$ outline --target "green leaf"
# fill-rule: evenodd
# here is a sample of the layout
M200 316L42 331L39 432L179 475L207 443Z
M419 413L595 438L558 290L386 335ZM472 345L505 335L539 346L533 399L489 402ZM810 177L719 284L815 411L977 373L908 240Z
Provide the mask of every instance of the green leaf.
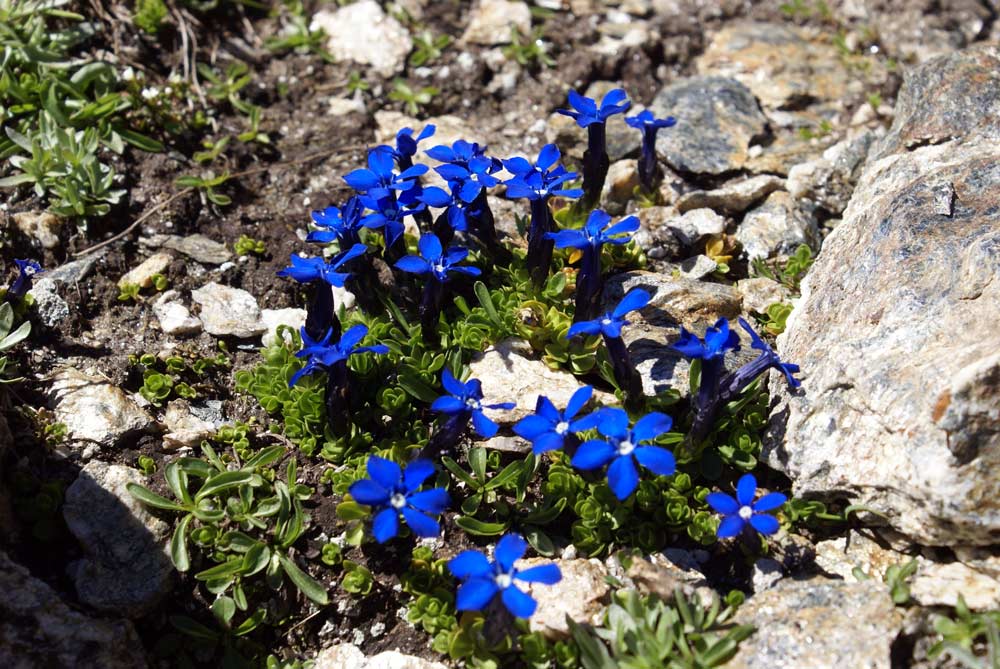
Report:
M496 489L504 486L515 481L521 472L522 465L522 461L515 461L508 465L488 482L485 484L484 489L488 491Z
M471 448L468 454L468 459L472 473L479 482L478 486L482 486L486 480L486 476L487 454L485 449L481 447Z
M175 529L171 539L170 548L171 558L176 569L181 572L186 572L190 567L190 561L187 546L187 534L188 528L192 515L189 514L183 517Z
M456 461L444 455L441 459L442 464L453 474L460 480L475 490L481 489L481 483L467 472L466 473Z
M29 336L31 329L31 324L29 321L25 321L12 333L0 340L0 351L5 351L10 349L21 341Z
M217 474L206 480L195 496L196 501L201 500L207 497L237 486L248 483L252 480L253 476L252 472L244 471L228 471Z
M423 402L431 403L439 397L439 393L425 383L416 375L407 372L399 375L397 379L397 383L402 389L415 398Z
M502 327L503 324L496 310L489 292L485 284L481 281L477 281L474 285L474 291L478 300L485 310L492 323L497 327Z
M286 556L279 553L278 558L282 568L292 582L299 590L304 595L314 602L322 606L328 605L329 601L328 593L324 587L320 583L304 572L290 559Z
M231 622L236 612L236 605L234 600L227 596L221 596L213 603L211 608L214 616L219 623L228 629L231 625Z
M337 504L336 513L338 517L346 521L366 519L370 514L370 510L354 501L348 501Z
M164 471L164 475L169 487L177 499L187 506L193 506L194 502L187 489L187 473L176 460L168 465Z
M218 579L227 579L242 573L244 560L238 557L234 557L224 562L195 574L196 580L206 581Z
M131 495L143 503L149 506L162 509L176 511L186 511L184 507L174 502L152 492L143 486L131 482L126 484L126 488Z
M215 631L188 617L184 616L170 616L169 621L174 628L185 635L210 641L217 641L220 635Z
M159 153L165 151L165 146L157 140L137 132L121 127L115 127L115 131L129 144L141 150L152 153Z
M507 530L509 523L494 523L482 521L468 516L460 516L454 521L457 525L470 534L478 536L495 536L501 534Z

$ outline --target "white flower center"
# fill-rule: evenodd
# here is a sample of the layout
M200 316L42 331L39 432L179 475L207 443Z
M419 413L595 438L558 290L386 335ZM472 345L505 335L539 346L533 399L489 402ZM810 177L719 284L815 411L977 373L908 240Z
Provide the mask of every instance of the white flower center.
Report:
M557 424L555 428L555 432L560 435L564 435L568 432L570 427L569 423L565 421L562 421Z
M476 411L481 410L481 402L474 398L468 398L466 401L466 406L470 408L471 410Z
M612 322L611 318L610 318L606 316L601 320L601 324L605 326L610 325Z
M23 273L28 276L33 276L36 272L36 271L34 267L29 265L24 268Z
M742 506L738 512L739 517L745 521L747 521L751 518L753 514L753 509L749 506Z
M618 452L620 456L626 456L631 454L635 449L635 445L630 441L626 439L619 443L618 448Z
M495 578L495 582L497 586L501 589L505 589L511 586L513 579L512 575L508 573L500 573Z
M445 272L445 268L443 260L440 260L433 263L432 266L433 271L437 274L442 274Z
M390 505L395 509L399 510L406 506L406 496L401 493L394 493L390 499Z

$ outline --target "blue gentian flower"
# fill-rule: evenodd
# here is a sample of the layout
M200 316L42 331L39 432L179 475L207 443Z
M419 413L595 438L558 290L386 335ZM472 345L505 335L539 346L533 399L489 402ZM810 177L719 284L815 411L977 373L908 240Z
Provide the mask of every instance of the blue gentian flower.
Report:
M739 339L736 333L730 329L728 319L720 318L715 325L706 329L704 340L700 339L682 327L679 340L671 346L686 357L692 359L711 360L722 359L728 351L739 349Z
M555 196L574 198L583 194L582 190L562 187L569 181L576 178L576 173L566 171L561 165L555 166L561 155L555 144L548 144L542 148L534 165L522 157L516 157L503 161L507 170L515 176L504 182L507 188L506 195L509 199L526 198L530 201L531 220L528 233L527 268L536 286L540 286L548 275L554 246L551 239L546 238L546 234L555 230L553 216L548 204L550 197Z
M359 193L365 194L376 200L380 200L387 197L394 191L408 191L418 183L417 177L429 171L426 165L414 165L398 174L394 173L394 153L391 148L382 146L371 149L368 154L368 168L355 170L343 177L344 181Z
M423 140L433 136L436 130L436 126L428 123L416 137L413 136L413 130L407 126L397 132L395 149L391 149L394 157L400 170L404 171L413 166L412 159L415 155L418 149L418 144Z
M360 230L364 227L363 216L365 208L359 196L353 196L346 201L342 208L332 206L320 211L312 211L311 216L315 225L321 229L308 232L306 242L327 244L334 241L338 242L342 251L360 243Z
M558 113L575 119L580 127L586 128L594 124L604 124L611 116L626 112L632 104L627 98L626 92L622 89L615 89L606 93L599 106L595 99L586 97L571 89L568 94L568 99L571 109L557 109Z
M589 401L593 393L593 388L588 385L577 390L571 397L564 412L560 412L548 398L540 395L537 400L535 413L520 420L512 429L515 433L532 443L533 453L537 455L549 451L563 448L567 436L589 428L580 420L575 420L576 415Z
M736 498L721 492L708 493L705 500L712 508L724 516L716 532L719 538L733 537L741 533L744 529L748 525L762 535L773 535L779 528L779 521L767 512L780 508L788 499L784 494L775 492L765 495L754 503L757 487L755 477L748 473L741 477L737 484Z
M460 139L454 142L451 147L444 145L439 145L425 151L426 155L440 162L468 167L474 159L487 158L492 165L488 171L492 174L501 168L501 163L496 159L486 157L485 152L487 148L476 143Z
M368 352L378 354L384 354L390 352L386 345L357 346L368 333L368 327L362 324L358 324L345 331L337 342L330 343L333 336L333 329L329 330L323 338L318 341L310 337L305 327L301 329L303 348L294 355L299 358L308 358L305 366L293 374L288 383L289 387L294 386L303 376L322 369L327 370L340 362L345 361L352 355Z
M395 266L402 271L417 274L430 274L433 279L443 283L449 279L449 273L453 272L473 276L481 275L481 270L473 266L458 266L468 255L470 250L458 247L450 248L445 252L438 238L433 234L428 233L421 236L418 245L421 256L410 255L400 259Z
M617 339L621 337L622 328L629 323L624 317L627 313L644 308L649 302L652 296L646 291L639 288L634 288L627 293L613 310L594 320L575 323L569 328L566 338L571 338L581 334L594 335L601 334L606 338Z
M747 364L755 379L757 375L756 367L773 368L783 373L789 386L798 389L802 383L792 375L800 371L800 367L796 364L782 362L779 356L767 343L763 341L751 327L741 316L738 323L751 337L751 348L762 352L756 361Z
M494 553L495 561L491 562L481 551L465 550L448 562L448 567L453 575L463 581L457 592L456 607L457 611L482 610L498 595L509 612L519 618L531 618L537 607L537 602L516 585L515 581L551 585L560 581L562 576L558 566L552 562L522 570L516 568L515 563L522 558L527 549L527 542L518 534L507 534L498 541Z
M491 174L497 170L492 160L485 157L474 157L469 161L467 166L449 163L434 167L435 171L453 187L463 202L468 203L474 202L486 188L491 188L501 181Z
M447 394L440 397L431 404L431 410L451 416L463 416L471 419L476 432L484 438L490 438L496 435L499 428L498 424L487 417L484 413L484 409L496 409L509 410L514 408L515 403L499 403L487 405L482 404L483 395L480 380L472 379L464 383L456 379L447 368L442 371L442 383Z
M416 492L427 479L434 474L434 464L429 460L413 460L403 471L394 461L372 455L366 464L369 478L356 481L347 490L358 504L369 506L377 512L372 523L372 535L380 545L399 534L399 518L403 519L417 537L435 537L441 534L441 526L431 516L440 516L452 501L443 487Z
M588 133L588 147L584 153L583 174L583 186L584 194L581 203L587 209L592 208L598 203L610 163L606 146L606 122L610 116L625 112L631 105L623 89L615 89L605 95L599 106L595 100L580 95L573 90L569 92L570 109L556 110L561 114L574 118L580 127L586 128Z
M386 248L393 248L402 237L405 229L404 220L407 216L413 216L424 210L427 206L420 202L410 202L409 207L402 197L397 198L392 194L379 198L378 199L368 194L360 196L361 204L373 211L362 218L361 225L371 229L382 229L386 244Z
M675 472L675 458L671 452L658 446L641 445L668 431L672 426L672 419L665 414L654 412L640 418L630 431L628 415L623 409L606 408L596 412L583 421L584 425L596 428L610 440L595 439L582 443L570 461L573 466L586 471L608 465L607 475L609 487L620 501L625 501L639 485L639 474L635 461L655 474L669 476Z
M346 280L351 274L337 271L345 264L351 260L364 254L368 248L364 244L359 243L338 254L329 263L321 257L302 257L297 254L290 254L290 266L277 272L278 276L291 278L300 283L307 283L315 281L322 281L337 287L343 287Z
M38 274L44 271L38 262L28 259L15 259L14 262L18 270L18 275L13 281L7 290L6 297L7 300L22 299L32 287L34 277Z
M640 224L638 218L631 216L610 227L611 216L603 211L595 209L590 214L582 230L568 229L546 234L546 237L552 240L557 248L576 248L582 250L581 264L576 283L576 307L574 318L577 322L591 319L597 315L602 288L601 265L601 246L607 243L619 245L627 243L631 238L626 235L637 230Z
M445 209L445 216L444 221L452 231L467 231L469 214L475 211L475 205L469 204L462 200L454 185L450 193L442 188L433 186L424 189L420 197L421 202L432 207ZM442 237L441 231L436 229L438 236Z
M638 168L641 186L648 192L653 192L657 165L655 147L657 134L659 129L673 126L677 123L675 117L669 116L665 119L656 119L652 111L646 110L632 117L626 117L626 122L629 126L639 129L642 134L642 147L641 154L638 164Z

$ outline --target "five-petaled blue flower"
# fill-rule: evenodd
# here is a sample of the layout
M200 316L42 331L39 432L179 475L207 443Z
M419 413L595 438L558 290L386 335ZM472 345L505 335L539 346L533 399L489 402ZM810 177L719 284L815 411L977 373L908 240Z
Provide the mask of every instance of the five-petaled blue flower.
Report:
M649 303L651 296L646 290L635 288L627 293L613 310L594 320L575 323L570 327L566 337L570 338L582 334L593 335L602 334L605 338L616 339L621 337L622 328L629 323L623 318L629 312L644 308Z
M334 331L329 329L321 340L314 340L308 335L304 326L300 331L304 347L294 355L299 358L308 358L305 366L293 374L288 383L289 387L294 386L303 376L321 369L329 369L332 365L345 360L352 355L369 352L377 354L383 354L388 353L389 349L386 345L357 346L368 333L368 327L362 324L358 324L345 331L338 342L330 343Z
M452 184L451 193L439 187L431 187L425 188L420 196L420 201L429 206L439 208L445 208L448 224L454 231L466 231L469 226L469 216L477 215L479 208L476 204L467 203L459 196L460 184Z
M801 387L801 382L792 375L801 371L798 364L782 362L779 356L767 343L763 341L745 320L740 316L739 322L741 326L751 337L751 348L762 352L757 361L749 363L747 367L754 365L774 368L783 373L789 385L793 388Z
M630 430L628 415L623 409L606 408L595 412L581 421L587 427L596 427L608 440L589 440L580 445L570 462L577 469L592 470L610 463L607 471L608 485L619 500L625 501L639 485L639 474L635 461L655 474L669 476L675 473L675 458L671 452L658 446L641 445L670 430L673 420L665 414L654 412L640 418Z
M574 420L576 416L591 398L593 391L592 386L584 386L576 391L569 400L564 412L560 412L548 398L540 395L537 400L535 413L520 420L513 428L514 432L532 443L533 453L538 454L562 448L567 435L588 429L581 421L586 419Z
M359 193L363 193L377 200L385 199L393 191L408 191L418 183L417 178L428 171L427 165L415 165L404 170L398 176L394 171L394 153L391 148L382 146L371 149L368 154L368 168L355 170L343 177L344 181Z
M7 292L7 299L21 299L31 290L34 276L44 271L38 262L28 259L15 259L14 261L18 271L18 275L11 284Z
M364 207L359 197L353 196L346 201L342 208L332 206L320 211L312 211L311 216L315 225L321 229L310 231L307 236L306 241L312 243L321 243L325 244L338 241L342 249L346 249L360 242L360 229L366 226L363 221Z
M472 379L464 383L456 379L447 368L442 371L442 384L448 395L444 395L436 399L431 406L432 410L449 415L466 414L470 415L474 428L479 435L485 438L493 437L499 429L499 425L484 414L484 409L494 409L509 410L514 408L515 403L499 403L486 405L482 404L483 394L480 380Z
M748 473L741 477L737 484L736 498L721 492L710 493L704 499L717 513L724 514L716 535L721 538L733 537L741 533L748 524L759 533L766 535L774 534L779 528L779 522L774 516L767 513L780 507L788 500L783 493L772 492L754 502L757 487L755 477Z
M350 274L336 271L349 261L364 254L368 248L363 244L359 243L337 255L329 262L325 261L322 257L315 257L305 258L293 253L290 257L291 265L277 272L278 276L293 278L296 282L304 283L321 280L333 286L342 287Z
M630 216L608 228L612 216L601 210L593 210L582 229L566 229L551 233L547 233L547 237L553 240L558 248L596 249L607 243L619 245L625 244L631 239L626 235L639 229L640 223L638 217Z
M527 548L525 540L517 534L507 534L497 542L494 553L495 560L491 562L482 552L471 550L464 551L448 562L448 567L453 575L463 581L457 592L456 607L457 611L482 610L498 595L509 612L518 618L528 618L533 615L538 603L516 585L515 581L551 585L560 581L562 576L558 566L553 563L539 565L522 570L516 568L515 563L522 558Z
M437 126L428 123L415 138L413 135L413 131L410 127L405 127L398 131L396 137L396 146L393 150L393 156L396 160L400 169L405 170L412 166L412 158L417 152L419 142L434 135Z
M449 505L450 497L444 488L434 488L417 492L425 480L434 474L435 466L428 460L419 459L410 462L403 471L395 462L373 455L367 461L366 467L370 478L358 480L349 487L349 493L358 503L370 506L377 511L372 523L372 533L377 542L381 544L396 536L399 530L399 517L403 518L413 533L420 537L437 537L440 533L440 526L432 516L440 515Z
M568 99L571 109L560 109L556 111L560 114L574 118L580 127L584 128L596 123L605 123L610 116L627 111L631 104L624 90L620 89L615 89L607 93L603 98L599 106L595 99L583 96L571 89L568 95Z
M543 146L534 165L522 157L515 157L503 161L505 168L515 176L504 182L507 187L506 196L511 199L526 198L530 200L545 199L554 195L569 198L579 198L583 193L582 189L575 188L569 189L560 187L565 183L577 178L577 173L568 171L561 165L553 167L559 160L561 154L554 143Z
M670 115L664 119L657 119L653 113L649 110L645 110L640 112L635 116L625 118L626 123L631 127L647 132L651 130L656 130L671 127L676 124L676 119Z
M362 218L361 226L371 229L382 229L387 246L391 247L402 237L405 228L404 223L405 217L415 215L427 207L421 202L409 202L400 197L389 196L377 198L367 194L360 196L361 204L373 211ZM414 193L418 190L414 188L409 193Z
M680 339L671 346L687 358L706 360L720 359L724 357L726 352L739 349L739 336L731 330L727 319L721 317L715 325L706 329L704 340L700 339L695 335L681 327Z
M408 255L400 259L395 266L403 271L418 274L429 274L440 283L448 280L448 273L453 272L474 276L481 275L481 270L473 266L457 266L464 259L470 254L468 249L457 247L450 248L445 252L437 236L429 232L421 236L418 245L421 256Z

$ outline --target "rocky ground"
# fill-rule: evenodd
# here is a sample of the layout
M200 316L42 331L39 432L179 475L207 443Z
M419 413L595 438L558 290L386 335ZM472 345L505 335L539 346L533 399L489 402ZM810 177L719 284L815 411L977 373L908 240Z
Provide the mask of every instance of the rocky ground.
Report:
M211 603L190 575L178 574L168 555L173 519L150 511L125 490L130 481L164 492L163 467L233 424L254 444L291 444L280 423L234 383L237 371L254 369L279 325L301 325L304 296L274 275L303 244L311 210L343 201L348 192L340 177L363 164L366 146L391 141L400 127L436 124L435 144L465 138L489 144L491 156L533 155L554 141L571 164L582 159L586 134L558 113L570 88L598 96L621 85L640 109L679 119L656 144L664 178L659 204L640 208L633 198L640 134L622 123L609 127L610 170L602 204L611 214L637 213L646 268L611 277L604 296L611 305L632 286L645 286L654 296L625 334L648 394L689 391L688 362L663 344L677 339L677 323L700 333L720 317L775 322L774 305L793 305L776 343L782 358L801 365L802 390L791 392L774 372L760 458L773 483L799 500L823 502L843 520L806 526L789 519L766 555L726 557L742 566L720 569L724 550L687 542L623 569L614 556L588 559L571 544L559 548L564 581L540 597L531 628L551 640L569 637L564 612L583 624L599 620L615 583L653 593L743 590L748 595L734 622L756 626L726 667L958 667L957 660L928 653L948 628L975 653L984 653L982 630L963 636L939 622L1000 609L1000 356L995 326L1000 312L1000 150L1000 25L994 0L859 2L703 2L699 0L400 1L389 7L365 1L307 7L332 61L307 53L272 54L261 45L282 30L281 17L252 14L195 28L220 62L237 56L252 65L248 97L260 106L269 144L226 151L211 169L233 175L219 190L233 199L222 206L174 180L203 168L191 162L191 142L160 153L127 152L118 159L127 199L85 230L52 215L30 190L5 191L2 258L36 257L47 270L34 282L31 339L7 354L25 380L1 387L6 408L0 428L0 643L0 665L14 667L111 667L174 666L159 646L172 615L203 616ZM454 663L430 646L430 636L401 618L394 556L368 557L381 582L364 600L338 592L327 609L279 601L294 624L261 633L253 642L285 662L315 660L315 667L442 667ZM561 407L581 382L512 342L500 342L469 365L491 401L516 400L526 412L541 391ZM339 500L322 458L299 453L299 481L315 488L305 557L326 584L317 556L323 543L343 530L332 509ZM143 369L162 369L168 357L180 360L174 383L188 383L191 396L152 402ZM520 63L504 50L512 26L542 42L554 64ZM755 271L755 259L783 268L802 244L816 257L800 285ZM454 38L436 59L416 67L410 59L423 27ZM523 243L514 217L526 208L495 193L490 196L498 226L513 244ZM398 76L414 89L432 85L441 91L414 110L389 97ZM150 42L126 42L104 54L122 66L151 58ZM509 453L525 446L508 433L485 444ZM233 248L243 235L264 243L260 252ZM348 90L352 72L361 72L369 89ZM183 57L166 53L163 68L183 69ZM238 122L225 110L214 121L222 130ZM133 299L119 299L128 284L143 288Z

